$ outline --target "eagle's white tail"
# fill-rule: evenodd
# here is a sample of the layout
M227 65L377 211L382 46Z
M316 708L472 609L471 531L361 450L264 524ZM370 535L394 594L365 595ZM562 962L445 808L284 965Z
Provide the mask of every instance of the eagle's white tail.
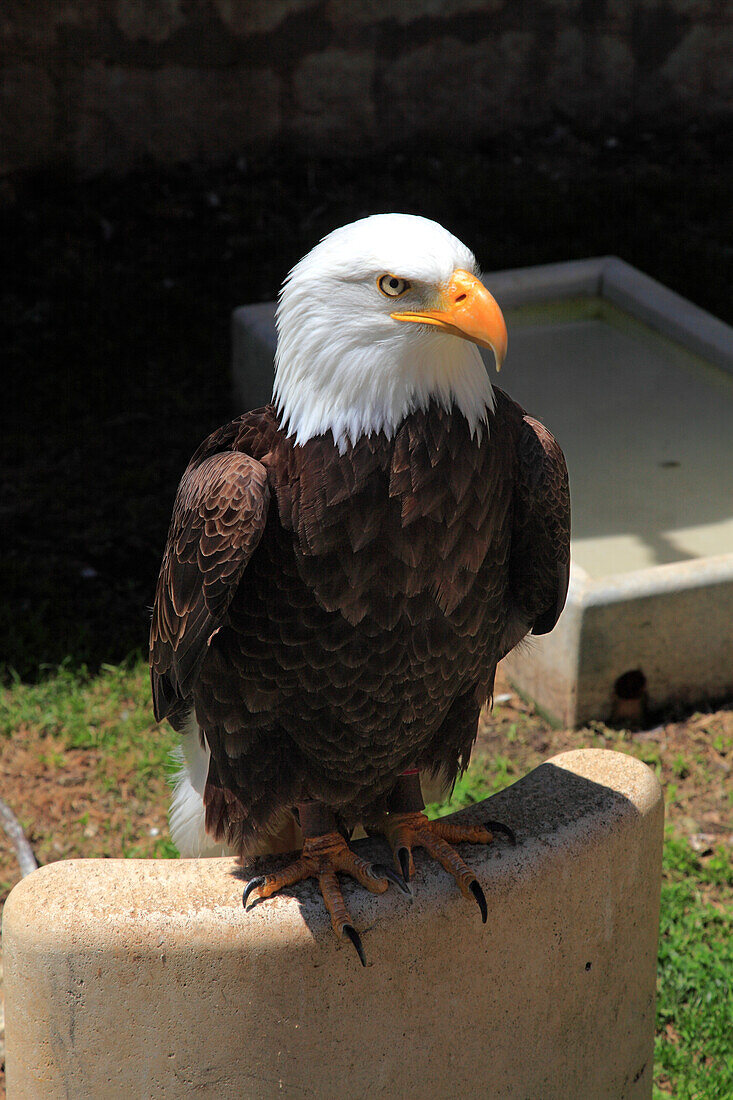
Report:
M169 826L171 837L181 856L185 858L203 858L223 856L247 857L293 851L302 847L302 836L292 815L286 811L244 852L217 841L207 834L205 827L204 791L209 767L210 751L192 712L182 733L181 744L173 753L181 768L175 778L175 786L169 812Z

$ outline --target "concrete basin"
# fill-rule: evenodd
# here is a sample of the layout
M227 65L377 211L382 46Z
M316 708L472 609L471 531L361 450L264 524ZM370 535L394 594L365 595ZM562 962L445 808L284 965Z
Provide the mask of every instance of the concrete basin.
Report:
M634 669L642 671L646 701L654 708L676 700L690 703L733 693L733 330L617 258L610 257L489 274L485 280L505 312L509 331L509 356L499 381L504 388L555 433L568 459L573 505L572 575L567 607L555 631L506 659L509 679L564 726L613 717L618 679ZM270 399L275 338L273 302L239 308L233 315L233 375L238 408L251 408Z

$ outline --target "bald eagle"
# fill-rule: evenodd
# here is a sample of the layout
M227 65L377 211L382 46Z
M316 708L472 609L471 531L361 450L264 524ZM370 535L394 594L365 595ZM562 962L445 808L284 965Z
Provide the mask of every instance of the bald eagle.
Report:
M212 434L195 452L180 482L156 591L149 645L154 711L183 733L183 770L171 811L172 836L183 855L303 849L283 871L251 879L243 896L264 898L309 876L317 877L337 935L350 939L364 962L363 949L338 887L337 871L381 894L391 881L409 890L413 847L422 846L453 875L465 896L476 900L486 920L486 901L476 877L451 845L465 840L488 843L501 826L463 828L426 820L419 774L436 776L449 787L469 761L481 707L491 698L497 663L527 634L551 631L565 603L569 565L569 496L564 456L550 432L490 382L477 345L493 348L498 368L506 353L507 333L501 310L480 279L474 254L442 226L421 217L387 213L369 217L333 231L295 266L284 282L277 311L276 373L272 405L246 413ZM356 823L384 832L394 853L395 871L363 862L348 845Z

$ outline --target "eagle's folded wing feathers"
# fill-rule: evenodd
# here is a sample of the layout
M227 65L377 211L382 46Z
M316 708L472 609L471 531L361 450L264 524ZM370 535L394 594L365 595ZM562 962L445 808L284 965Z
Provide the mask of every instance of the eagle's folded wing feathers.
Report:
M518 464L512 533L511 584L515 604L529 623L533 634L545 634L553 629L564 606L568 588L570 556L570 504L567 469L562 451L552 435L542 423L525 414L518 443Z
M178 704L189 695L212 635L221 626L239 580L262 535L267 518L269 495L265 466L248 455L234 450L212 455L199 464L190 466L182 479L175 502L167 546L158 581L152 618L150 640L151 677L156 720L160 720L176 710Z

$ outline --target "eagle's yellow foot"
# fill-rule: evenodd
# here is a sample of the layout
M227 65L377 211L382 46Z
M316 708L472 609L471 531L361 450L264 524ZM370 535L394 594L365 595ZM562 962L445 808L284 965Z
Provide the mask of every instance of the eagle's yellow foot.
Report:
M278 872L253 878L248 882L243 895L244 908L251 897L266 899L284 888L311 877L317 878L324 901L331 917L333 929L340 938L348 938L354 946L364 967L366 963L362 942L346 908L337 878L337 873L348 874L372 893L379 894L386 892L390 881L403 888L399 878L387 868L370 864L353 853L340 832L334 831L317 836L305 838L302 852L299 858Z
M491 842L497 832L504 833L514 845L515 841L513 832L501 823L490 821L483 826L457 824L428 819L421 811L401 812L391 812L386 815L381 827L391 847L396 864L401 870L404 880L408 882L414 873L413 848L422 847L454 877L462 893L466 898L475 900L479 907L483 923L487 921L487 906L484 893L474 873L451 845L464 842L487 844Z

